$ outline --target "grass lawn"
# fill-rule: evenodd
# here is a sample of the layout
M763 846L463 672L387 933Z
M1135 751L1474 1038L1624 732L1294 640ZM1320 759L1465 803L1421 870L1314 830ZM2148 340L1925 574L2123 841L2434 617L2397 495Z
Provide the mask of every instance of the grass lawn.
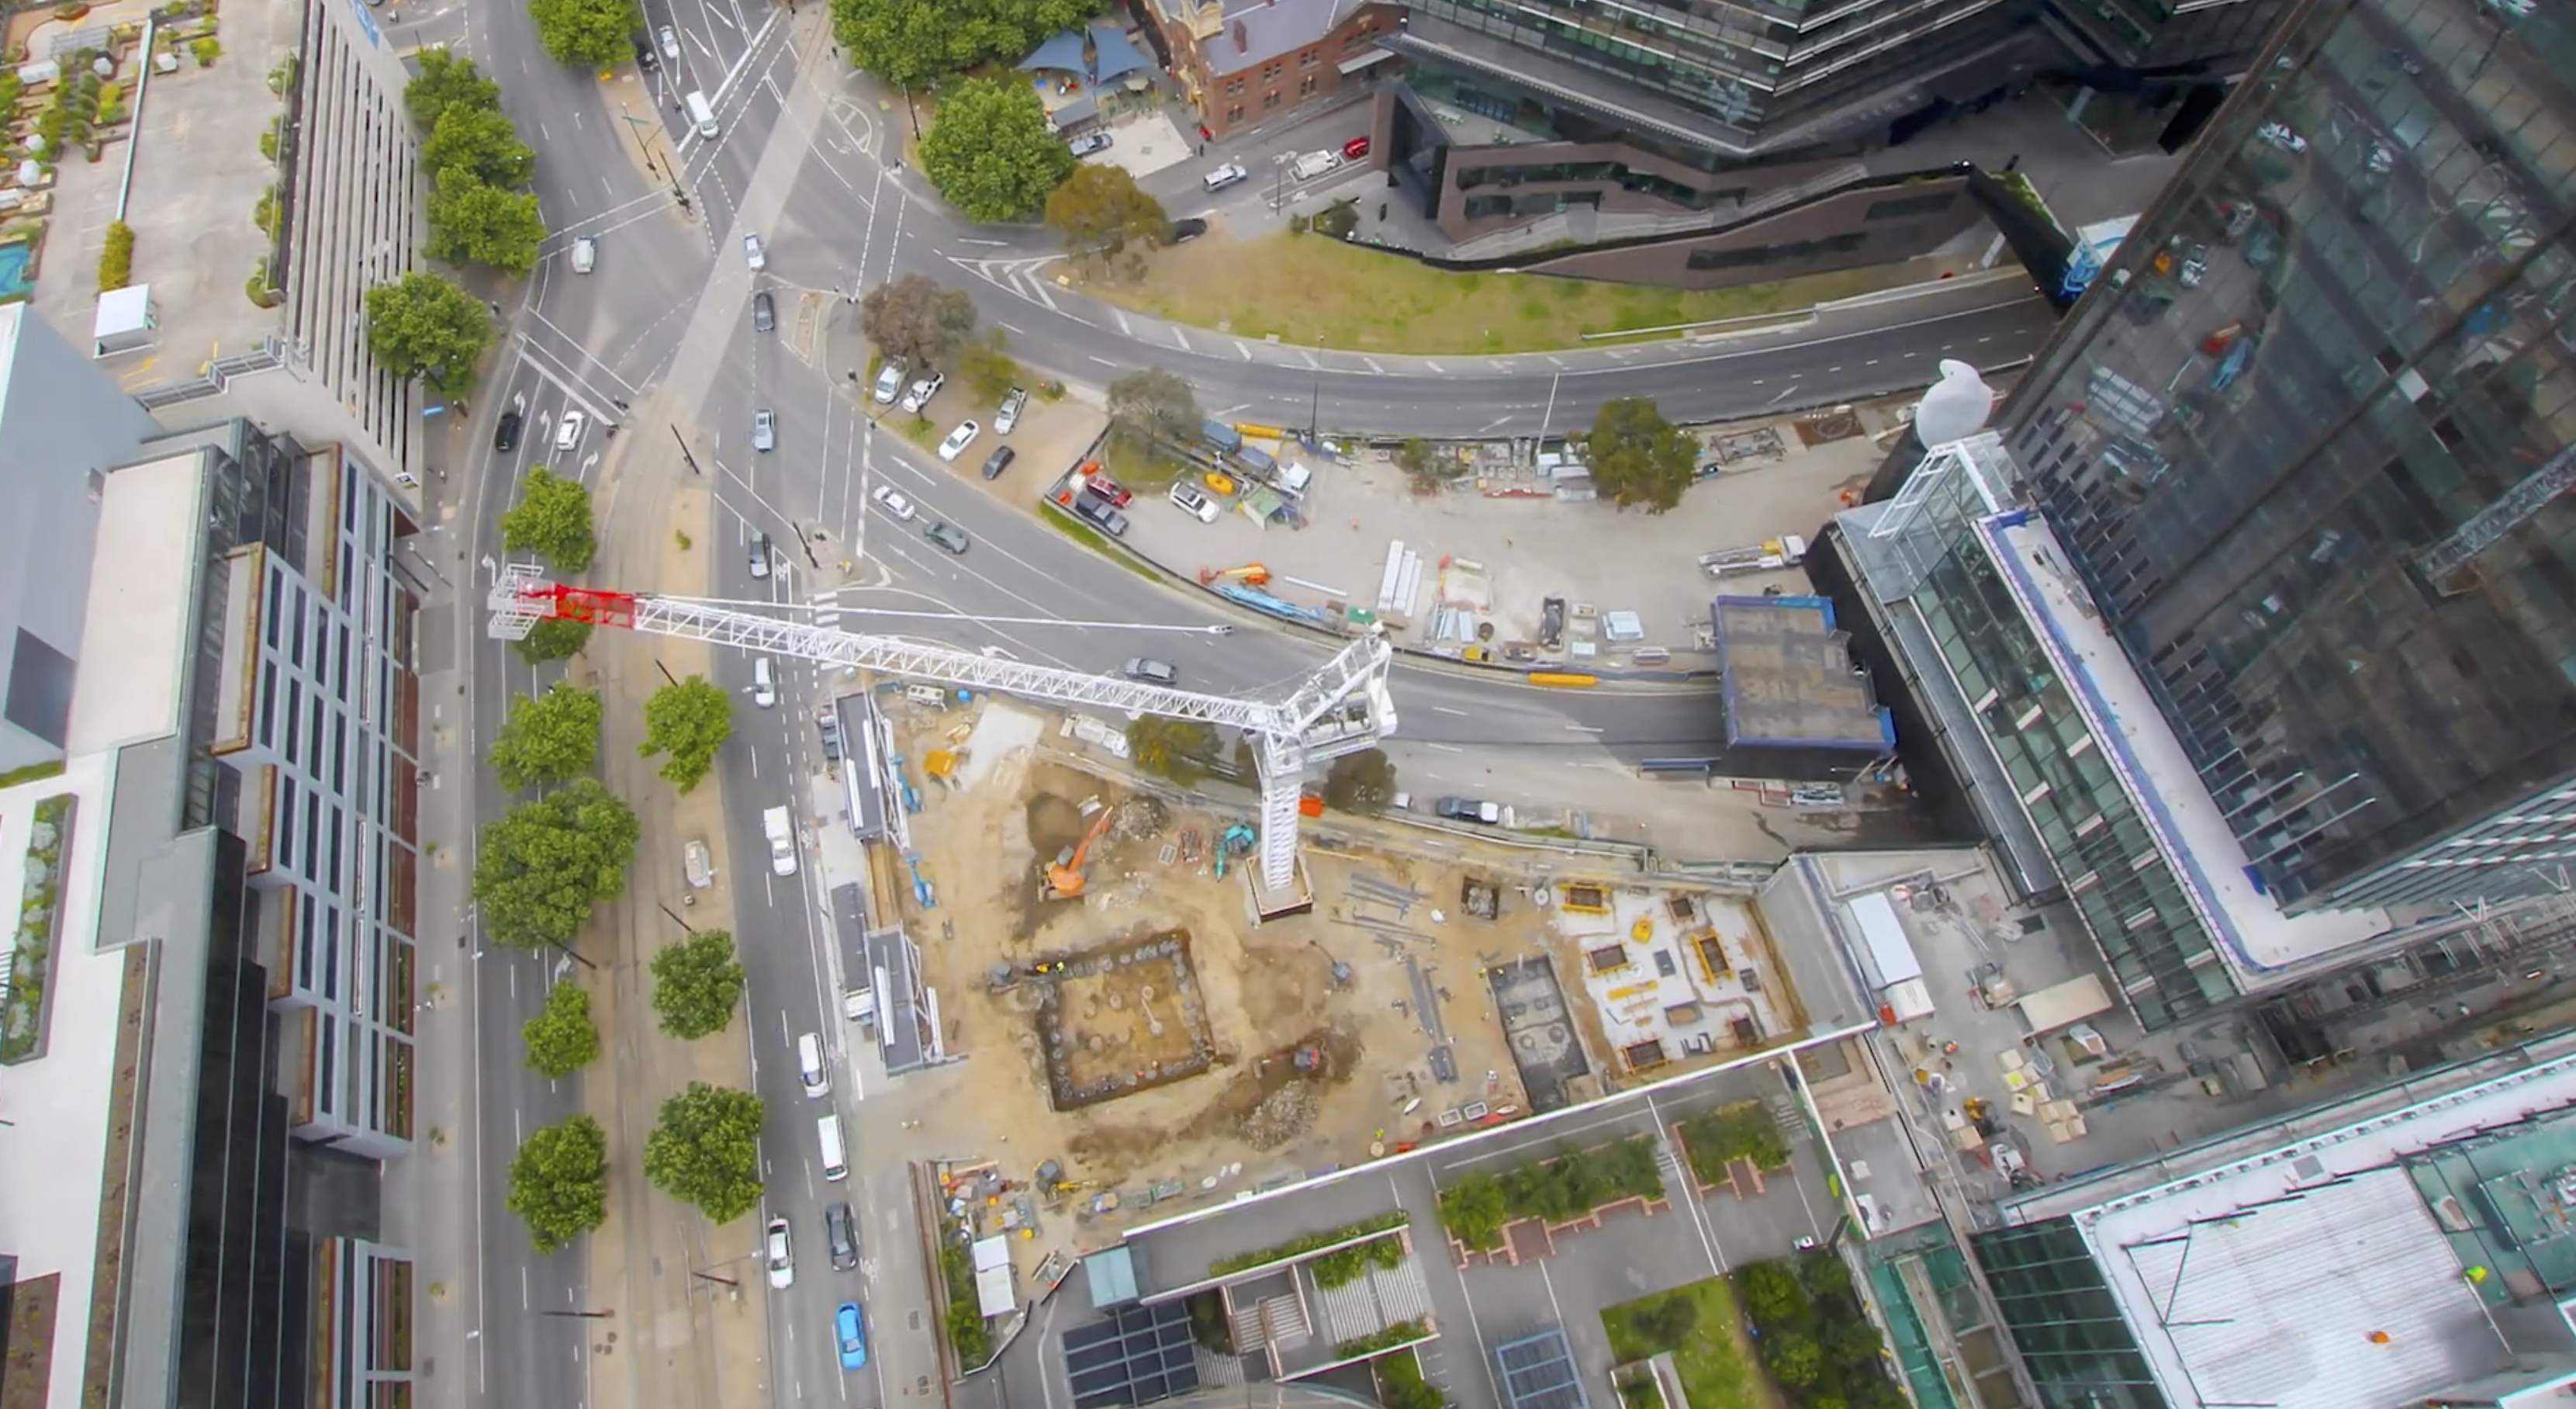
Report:
M1583 336L1804 309L1816 303L1872 292L1929 275L1908 266L1867 268L1723 290L1691 292L1538 276L1444 273L1404 257L1323 237L1278 232L1243 242L1207 238L1157 253L1140 284L1094 282L1085 291L1112 302L1184 324L1258 340L1276 334L1283 342L1355 351L1418 354L1497 354L1579 347Z
M1161 584L1166 580L1131 554L1113 546L1105 536L1090 525L1073 518L1069 511L1061 511L1051 506L1039 510L1039 517L1059 532L1150 582Z
M1600 1316L1617 1362L1624 1364L1670 1350L1691 1409L1778 1409L1782 1400L1758 1367L1728 1282L1720 1276L1603 1309ZM1662 1312L1666 1302L1687 1301L1695 1307L1683 1334L1673 1335L1673 1313Z

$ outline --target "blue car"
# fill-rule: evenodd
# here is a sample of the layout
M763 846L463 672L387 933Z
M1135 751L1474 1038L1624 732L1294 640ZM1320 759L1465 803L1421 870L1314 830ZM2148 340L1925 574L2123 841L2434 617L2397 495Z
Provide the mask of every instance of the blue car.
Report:
M860 1307L857 1302L843 1302L836 1313L836 1330L840 1361L845 1370L862 1369L868 1361Z

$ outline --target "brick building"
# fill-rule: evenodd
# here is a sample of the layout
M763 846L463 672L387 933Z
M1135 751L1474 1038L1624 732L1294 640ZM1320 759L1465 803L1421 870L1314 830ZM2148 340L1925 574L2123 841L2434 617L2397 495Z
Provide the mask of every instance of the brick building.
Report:
M1306 104L1328 101L1339 92L1365 83L1395 56L1375 45L1374 37L1399 27L1401 7L1364 0L1152 0L1177 76L1186 84L1208 136L1274 122Z

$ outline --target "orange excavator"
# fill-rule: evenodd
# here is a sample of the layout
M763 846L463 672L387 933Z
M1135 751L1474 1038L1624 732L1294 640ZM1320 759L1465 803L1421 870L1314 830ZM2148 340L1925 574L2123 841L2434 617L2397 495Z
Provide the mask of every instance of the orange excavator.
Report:
M1047 865L1047 876L1051 899L1070 899L1082 897L1087 886L1085 867L1089 850L1099 837L1105 833L1114 817L1115 809L1103 806L1082 840L1064 859Z
M1237 581L1249 586L1258 587L1266 585L1271 577L1265 565L1258 562L1227 569L1202 568L1197 575L1202 586L1210 586L1222 581Z

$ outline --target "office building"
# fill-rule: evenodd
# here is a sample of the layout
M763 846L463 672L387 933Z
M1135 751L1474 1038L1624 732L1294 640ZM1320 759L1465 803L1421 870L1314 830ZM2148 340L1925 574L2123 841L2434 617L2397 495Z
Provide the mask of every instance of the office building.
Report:
M97 480L105 469L128 459L158 429L144 411L25 303L0 306L0 502L10 507L0 518L0 775L61 756L66 736L97 515Z
M412 1260L384 1238L377 1163L411 1148L418 693L408 667L418 589L394 564L396 541L412 529L377 474L337 446L316 449L237 420L158 440L100 482L92 569L61 772L0 791L0 908L16 917L0 1009L0 1179L0 1252L12 1257L2 1397L45 1406L184 1403L257 1409L402 1405L410 1396Z
M2576 1063L2576 1039L2563 1038L2406 1077L2363 1095L2151 1157L2092 1172L2006 1199L1970 1242L2043 1409L2197 1409L2260 1404L2282 1409L2423 1409L2563 1403L2576 1381Z
M1900 744L1917 776L1995 841L2029 891L2066 894L2149 1026L2401 950L2419 979L2499 961L2547 933L2435 952L2460 919L2566 889L2576 837L2576 519L2556 498L2576 477L2566 212L2576 180L2558 154L2576 103L2548 46L2508 11L2375 0L2311 0L2284 32L2016 389L1994 433L1932 450L1892 499L1843 514L1824 544L1874 630L1863 655L1896 685Z

